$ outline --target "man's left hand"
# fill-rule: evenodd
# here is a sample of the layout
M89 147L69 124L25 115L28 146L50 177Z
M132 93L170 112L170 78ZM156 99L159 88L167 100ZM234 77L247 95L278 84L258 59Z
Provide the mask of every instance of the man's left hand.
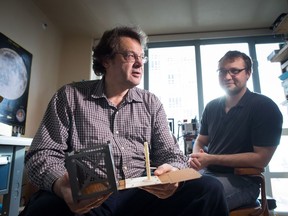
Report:
M142 187L140 188L156 196L161 199L165 199L173 195L177 189L179 185L179 183L175 183L171 184L163 184L148 186ZM164 164L160 166L154 171L154 175L157 176L159 176L165 173L178 170L178 168L176 168L168 164Z

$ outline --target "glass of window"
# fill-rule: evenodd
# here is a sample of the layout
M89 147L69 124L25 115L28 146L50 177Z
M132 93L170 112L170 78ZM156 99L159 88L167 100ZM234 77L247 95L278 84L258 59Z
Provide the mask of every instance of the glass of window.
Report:
M175 126L174 124L176 138L180 136L181 130L179 124L186 120L190 123L196 116L198 119L198 105L197 82L196 73L195 50L194 46L181 46L179 47L151 48L148 49L149 63L149 91L155 93L160 99L164 106L168 118L174 118ZM180 147L183 147L180 142L179 141Z

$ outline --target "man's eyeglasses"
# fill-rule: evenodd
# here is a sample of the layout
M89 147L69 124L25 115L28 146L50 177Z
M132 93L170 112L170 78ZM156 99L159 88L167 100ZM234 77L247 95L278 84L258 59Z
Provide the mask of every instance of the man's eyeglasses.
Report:
M125 52L116 52L116 54L118 54L122 55L124 59L128 62L134 63L137 59L137 61L139 60L144 64L148 62L148 57L143 55L144 54L140 55L137 55L136 53L129 51Z
M236 68L231 68L229 69L218 69L217 71L221 77L222 76L223 76L227 74L228 72L230 76L234 76L238 74L247 68L238 69Z

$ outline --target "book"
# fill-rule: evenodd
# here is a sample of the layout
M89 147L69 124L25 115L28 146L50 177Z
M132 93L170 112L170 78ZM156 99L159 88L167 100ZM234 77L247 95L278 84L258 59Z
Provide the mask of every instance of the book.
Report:
M283 81L287 79L288 77L288 71L287 71L283 73L279 76L279 79Z

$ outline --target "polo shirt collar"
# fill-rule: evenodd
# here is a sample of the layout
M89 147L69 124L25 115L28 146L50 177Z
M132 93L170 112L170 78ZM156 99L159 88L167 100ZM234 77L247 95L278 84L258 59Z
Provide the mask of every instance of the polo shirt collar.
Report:
M235 107L243 107L247 102L250 97L250 95L253 93L247 88L246 87L246 91L238 103ZM222 108L223 107L225 108L226 97L224 95L221 99Z
M247 104L248 99L249 99L251 94L253 93L247 88L246 91L238 103L237 106L242 107L246 105L244 104Z

